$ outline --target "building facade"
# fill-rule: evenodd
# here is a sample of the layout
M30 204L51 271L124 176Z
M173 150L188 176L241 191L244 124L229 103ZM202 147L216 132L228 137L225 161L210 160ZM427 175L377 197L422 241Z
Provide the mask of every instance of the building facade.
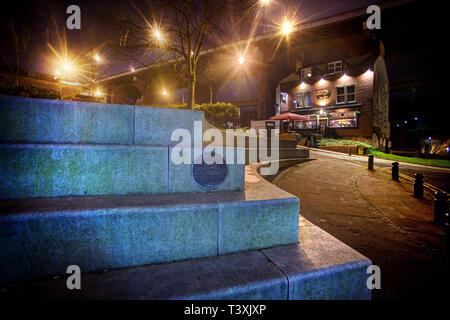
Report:
M389 84L382 43L373 39L367 38L364 33L344 37L328 38L325 43L320 41L304 44L300 50L300 57L297 64L298 69L282 80L277 89L277 113L291 112L306 116L308 120L294 122L289 129L305 136L314 133L320 133L326 136L358 140L371 144L380 149L388 149L390 136L389 111Z

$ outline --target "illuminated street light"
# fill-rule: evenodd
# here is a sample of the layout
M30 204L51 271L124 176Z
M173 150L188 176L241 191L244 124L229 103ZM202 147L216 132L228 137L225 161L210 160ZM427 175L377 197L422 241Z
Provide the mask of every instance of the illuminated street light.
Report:
M290 34L292 32L293 26L292 22L290 22L286 18L281 27L281 33L286 36Z
M243 64L245 61L246 60L245 57L241 56L238 58L238 62L241 64Z
M163 42L164 40L164 38L162 33L156 26L153 31L153 35L155 39L159 42Z
M306 85L303 81L300 85L301 90L302 89L305 89L306 87Z
M131 66L130 71L134 73L135 72L135 68L133 66L132 68Z
M324 85L325 83L325 81L322 77L319 82L319 85Z
M270 1L271 0L260 0L260 5L263 7L269 5Z
M95 54L94 59L97 61L95 62L100 62L101 60L100 56L97 54Z
M164 89L162 93L165 97L167 94L166 89L165 91Z
M342 77L343 82L344 81L347 81L348 79L348 77L345 73Z
M102 95L101 91L99 91L101 90L97 88L96 92L95 93L96 96L98 97Z

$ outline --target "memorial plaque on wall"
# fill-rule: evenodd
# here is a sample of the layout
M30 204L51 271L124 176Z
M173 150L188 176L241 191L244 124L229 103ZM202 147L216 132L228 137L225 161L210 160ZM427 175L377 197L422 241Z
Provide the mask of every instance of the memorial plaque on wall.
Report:
M218 187L225 179L227 175L227 166L224 160L220 155L216 155L216 163L210 164L206 163L204 157L201 164L194 164L192 168L192 174L194 179L199 186L203 188L210 189L214 189Z

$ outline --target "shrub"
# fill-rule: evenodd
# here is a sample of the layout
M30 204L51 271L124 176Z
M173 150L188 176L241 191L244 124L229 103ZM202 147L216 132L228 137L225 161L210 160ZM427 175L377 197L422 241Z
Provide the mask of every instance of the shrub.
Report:
M204 112L205 119L213 125L220 128L228 128L229 123L234 127L238 125L239 121L240 113L240 109L232 104L223 102L219 102L212 104L205 104L195 105L193 109L195 110L199 110ZM172 104L170 105L151 105L157 107L169 108L180 109L187 109L187 104Z
M0 93L3 94L16 96L20 96L36 98L51 99L60 99L60 92L50 89L46 89L28 86L18 86L12 83L2 83L0 86Z

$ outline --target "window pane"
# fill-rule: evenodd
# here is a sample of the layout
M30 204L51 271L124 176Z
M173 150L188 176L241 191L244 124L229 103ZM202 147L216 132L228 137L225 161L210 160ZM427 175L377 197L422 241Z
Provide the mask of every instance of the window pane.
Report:
M355 86L353 85L349 86L347 86L347 93L354 93L355 91Z
M348 94L347 97L347 101L352 102L356 101L355 100L355 94Z
M345 88L343 87L337 87L337 94L339 95L343 95L345 92Z
M337 96L337 103L344 103L345 101L345 96Z
M329 125L329 127L336 128L355 127L357 127L357 120L356 116L351 118L331 119Z

